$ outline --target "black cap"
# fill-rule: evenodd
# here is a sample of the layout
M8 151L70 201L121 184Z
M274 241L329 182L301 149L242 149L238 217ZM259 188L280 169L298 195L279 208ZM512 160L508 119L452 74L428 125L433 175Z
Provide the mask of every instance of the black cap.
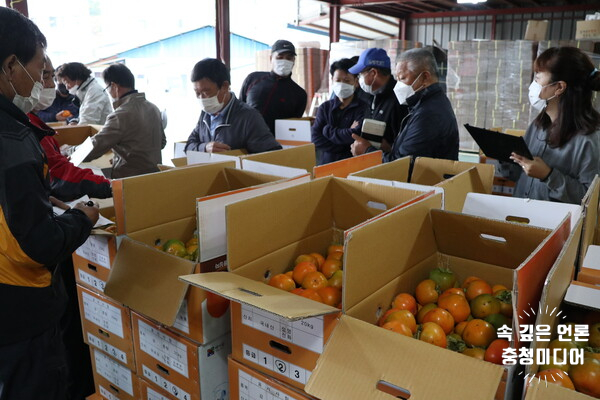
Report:
M294 55L296 55L295 49L294 45L290 42L286 40L278 40L273 44L272 49L272 53L278 53L276 54L282 53L289 52L293 54Z

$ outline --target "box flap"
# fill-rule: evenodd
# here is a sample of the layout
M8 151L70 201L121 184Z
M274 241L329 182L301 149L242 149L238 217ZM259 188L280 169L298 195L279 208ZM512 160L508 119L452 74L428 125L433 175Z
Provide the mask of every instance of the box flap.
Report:
M356 176L349 175L347 179L350 180L365 182L379 185L395 187L410 190L421 191L425 192L428 191L432 191L436 194L442 194L442 209L444 209L444 189L440 187L423 185L416 184L399 181L395 181L379 179Z
M242 160L242 168L246 170L260 173L273 175L283 177L295 177L303 175L308 174L308 171L303 169L287 167L273 164L250 160Z
M262 184L285 180L280 176L260 173L232 168L227 168L224 170L230 191L247 188L253 186L264 185Z
M360 177L403 182L408 182L408 178L411 161L411 157L407 156L390 162L378 165L356 172L351 173L350 176Z
M311 142L311 120L276 119L275 122L275 139L282 144L285 142Z
M343 304L345 312L351 308L399 275L403 273L409 268L432 255L436 250L435 239L429 215L431 209L441 207L441 195L434 195L378 219L377 223L367 224L353 230L347 235L344 262ZM373 269L380 263L388 265L393 264L396 268L377 268L377 273L373 273ZM414 227L414 229L398 229L399 226L404 227ZM362 246L356 246L352 244L361 242Z
M586 194L582 200L584 219L579 256L578 267L581 268L581 264L584 259L586 250L589 245L594 244L596 228L599 226L598 221L598 217L600 206L599 202L600 190L600 176L596 175Z
M473 167L465 171L459 173L435 185L437 187L443 188L445 193L445 198L444 209L446 210L459 212L462 210L467 194L471 192L483 192L484 190L478 173L477 168Z
M115 213L117 217L117 227L119 235L130 232L195 215L195 198L230 190L225 176L224 169L234 167L234 162L225 162L223 163L192 166L121 179L112 180ZM157 196L158 191L161 195Z
M314 168L313 173L314 178L318 178L332 175L336 177L346 178L351 173L359 171L382 163L382 151L377 151L330 163L318 166Z
M409 182L428 185L434 185L452 177L473 167L477 169L480 180L476 191L483 193L491 193L495 168L493 165L488 164L464 162L441 159L435 159L424 157L417 157L414 166Z
M247 155L242 157L243 160L250 160L283 166L293 168L299 168L311 172L316 164L316 156L314 144L310 143L305 145L292 147L285 149Z
M445 254L514 269L524 262L539 245L552 231L546 229L526 226L446 211L432 210L431 215L438 250Z
M581 217L578 220L575 228L571 233L557 259L546 277L538 308L536 320L536 325L548 325L554 328L557 314L568 287L574 275L574 265L577 254L579 240L581 233L583 221ZM534 349L539 348L546 348L550 342L543 341L537 342L534 334L534 343L530 346ZM537 364L526 367L528 373L533 374L537 373Z
M578 221L582 211L581 206L572 204L525 199L474 193L469 193L466 198L462 212L471 215L511 222L516 222L528 225L540 227L548 229L555 229L570 212L571 214L571 229L575 229L575 225Z
M172 162L175 167L179 167L186 166L187 164L187 157L178 157L180 158L175 158L171 159Z
M180 280L189 284L220 295L230 300L249 305L285 318L291 321L339 312L339 309L284 291L261 282L250 279L228 272L210 272L206 273L180 276Z
M116 255L104 292L108 296L138 312L142 313L167 326L172 326L174 322L187 290L187 285L178 280L178 276L192 273L195 265L189 261L158 251L151 247L124 237Z
M571 389L565 388L553 383L549 384L534 377L529 384L529 387L524 398L526 400L589 400L593 398L589 396Z
M187 163L189 165L195 164L199 164L216 163L226 161L231 161L235 162L235 168L241 168L240 159L236 156L225 155L217 153L213 153L194 151L189 151L186 153Z
M600 310L600 286L576 281L572 281L567 290L564 301L566 303L594 310Z
M500 366L455 353L381 328L353 318L343 315L334 330L305 388L306 392L319 398L330 400L366 399L373 400L388 400L399 395L383 393L378 387L378 382L383 381L410 392L410 400L457 399L493 399L501 379L504 369Z
M226 254L227 253L226 236L226 217L225 210L227 205L232 203L261 195L310 181L310 175L306 174L305 175L294 179L280 181L260 186L256 186L197 199L197 224L199 232L199 252L200 262L204 262ZM234 171L249 173L247 171L235 170L231 170Z

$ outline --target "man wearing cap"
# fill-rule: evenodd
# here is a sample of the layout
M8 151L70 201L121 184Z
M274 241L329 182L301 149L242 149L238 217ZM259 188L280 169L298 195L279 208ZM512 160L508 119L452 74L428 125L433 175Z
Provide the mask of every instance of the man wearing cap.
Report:
M423 49L413 49L402 53L395 71L398 81L394 90L395 96L400 104L407 104L410 112L402 123L401 131L394 141L392 150L384 153L383 161L388 162L405 156L438 158L443 159L458 160L459 136L456 118L450 103L438 79L438 70L435 58L429 50ZM352 147L352 153L356 155L375 150L366 139L353 135L355 141Z
M397 83L391 73L391 64L390 59L384 49L376 48L370 48L362 52L356 65L349 69L349 72L353 74L359 74L359 84L362 90L373 97L365 112L364 119L371 119L387 123L386 124L381 146L382 151L391 151L391 145L399 132L401 127L401 123L408 113L408 109L406 105L401 105L394 94L394 88Z
M272 68L271 72L253 72L244 80L240 94L240 100L258 110L263 117L271 132L275 134L275 119L297 118L302 117L307 103L307 94L300 86L291 79L292 69L294 65L296 54L294 45L290 42L285 40L278 40L273 44L271 58Z

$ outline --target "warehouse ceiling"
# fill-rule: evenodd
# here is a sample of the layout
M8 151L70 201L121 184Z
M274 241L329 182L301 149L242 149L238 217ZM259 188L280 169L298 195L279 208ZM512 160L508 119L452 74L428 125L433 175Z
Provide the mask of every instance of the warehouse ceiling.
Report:
M460 12L494 10L512 10L516 13L521 9L525 8L568 7L589 5L590 8L598 6L598 0L488 0L482 3L475 4L471 3L463 4L458 4L456 0L321 0L322 2L351 8L357 10L367 11L383 15L399 18L409 18L411 14L426 13L455 12Z

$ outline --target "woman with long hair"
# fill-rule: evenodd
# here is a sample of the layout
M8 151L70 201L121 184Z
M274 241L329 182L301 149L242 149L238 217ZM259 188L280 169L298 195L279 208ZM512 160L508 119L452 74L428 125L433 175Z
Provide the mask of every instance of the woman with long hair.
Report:
M596 69L588 56L579 49L571 47L549 48L537 57L534 64L535 78L530 87L529 97L533 107L542 110L526 131L525 140L534 158L532 160L513 153L511 159L517 164L512 169L511 178L517 181L514 196L519 197L579 204L596 174L600 174L600 114L592 106L592 91L600 91L600 72Z

